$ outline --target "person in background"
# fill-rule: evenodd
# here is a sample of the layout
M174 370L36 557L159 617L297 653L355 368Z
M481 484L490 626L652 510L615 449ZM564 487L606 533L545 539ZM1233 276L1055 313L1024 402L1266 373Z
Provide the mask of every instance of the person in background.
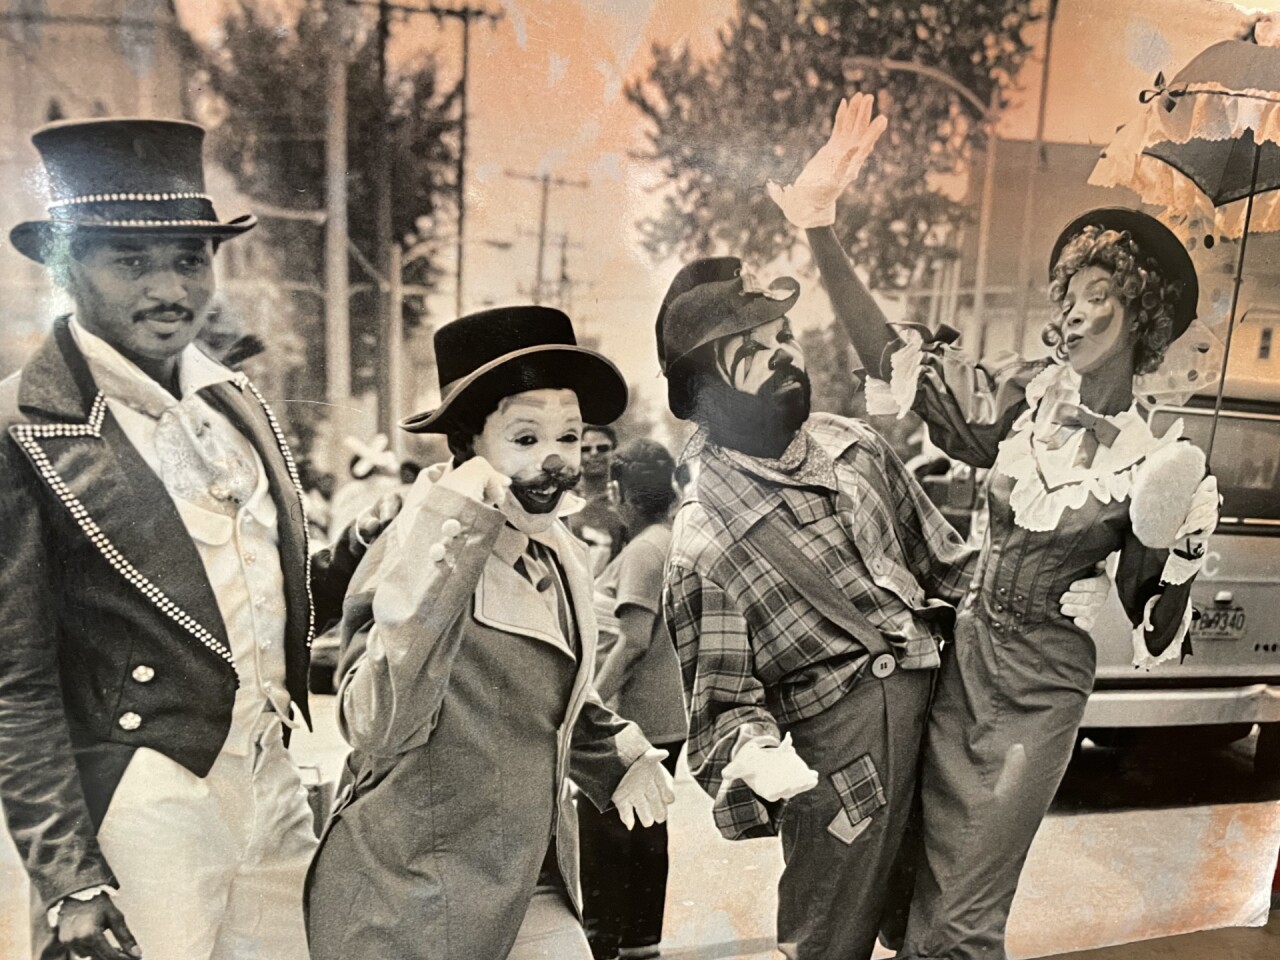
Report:
M348 468L348 478L337 487L330 500L330 531L341 530L353 519L389 494L403 492L404 486L401 477L401 465L386 436L378 433L370 442L366 443L353 437L345 437L343 443L352 453Z
M613 457L609 494L630 534L630 540L597 580L595 608L601 635L596 688L605 705L639 725L649 741L669 754L664 763L672 774L687 734L687 718L678 658L661 612L663 570L671 536L671 508L676 499L673 458L661 444L643 438L624 445ZM601 814L585 803L579 806L585 925L595 960L637 960L659 956L668 869L667 829L665 822L628 831L612 814Z
M693 494L693 486L696 480L696 475L694 471L694 465L687 460L677 464L673 478L677 491L679 503L683 501Z
M579 492L586 505L578 512L565 519L570 531L588 546L592 574L597 577L607 564L617 556L626 540L627 532L621 519L609 500L608 491L611 458L617 446L617 436L612 427L605 425L589 425L584 428L582 443L582 484Z

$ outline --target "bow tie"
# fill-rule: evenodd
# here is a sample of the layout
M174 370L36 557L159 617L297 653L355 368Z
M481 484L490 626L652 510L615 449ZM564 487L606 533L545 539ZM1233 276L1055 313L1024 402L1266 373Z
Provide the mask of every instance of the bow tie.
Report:
M1105 418L1077 405L1060 401L1050 411L1048 423L1050 431L1043 441L1046 448L1052 450L1060 449L1078 429L1083 431L1080 448L1076 458L1076 466L1090 466L1094 460L1099 444L1110 447L1120 435L1120 429Z

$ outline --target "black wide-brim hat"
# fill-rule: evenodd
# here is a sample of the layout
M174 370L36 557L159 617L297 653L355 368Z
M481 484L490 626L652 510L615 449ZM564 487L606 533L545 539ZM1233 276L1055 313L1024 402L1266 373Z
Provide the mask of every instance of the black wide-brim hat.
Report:
M465 316L440 327L433 336L442 402L435 409L402 419L399 426L410 433L447 433L456 425L458 415L482 407L489 408L503 397L533 389L571 389L577 394L584 423L603 425L613 422L627 409L628 391L625 379L613 363L595 351L577 345L570 318L558 309L529 305L496 308Z
M1170 229L1148 214L1128 208L1110 207L1091 210L1073 219L1061 232L1053 247L1049 262L1050 278L1065 246L1088 226L1128 233L1143 255L1154 261L1164 282L1179 284L1180 292L1173 311L1171 338L1175 339L1185 332L1197 315L1199 290L1195 265L1185 246Z
M149 236L196 237L225 240L254 228L257 219L248 214L227 222L220 221L205 190L203 163L204 128L187 121L155 119L99 119L63 121L38 129L31 138L43 161L49 189L49 218L20 223L10 231L10 241L20 253L43 264L52 242L75 233L120 233Z
M655 330L660 367L668 382L668 402L673 415L686 420L692 412L693 401L686 378L691 358L700 347L719 339L753 329L787 314L798 298L800 290L798 282L789 277L778 278L766 289L759 288L744 270L741 260L734 257L696 259L681 269L671 283L659 309Z

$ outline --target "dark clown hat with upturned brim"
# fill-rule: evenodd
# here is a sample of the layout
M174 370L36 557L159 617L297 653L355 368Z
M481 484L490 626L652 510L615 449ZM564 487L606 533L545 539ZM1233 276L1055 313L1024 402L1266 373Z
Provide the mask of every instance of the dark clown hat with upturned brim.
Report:
M482 409L487 414L501 398L534 389L571 389L577 394L583 420L589 424L609 424L625 411L629 397L626 382L617 367L601 354L578 345L569 317L557 309L529 305L496 308L465 316L440 327L433 336L441 399L436 409L414 415L399 422L402 429L414 433L449 433L461 417Z
M200 237L222 240L242 234L257 225L252 214L221 222L205 189L203 161L204 128L186 121L157 119L99 119L63 121L38 129L31 138L43 161L49 196L48 219L19 223L9 234L14 248L31 259L44 263L52 242L75 233L121 233L151 236Z
M1154 217L1141 211L1120 207L1108 207L1091 210L1075 218L1062 230L1053 247L1049 260L1050 278L1066 245L1090 225L1103 230L1128 233L1143 256L1152 261L1164 282L1176 284L1179 290L1173 312L1171 336L1175 339L1185 332L1197 315L1199 290L1195 265L1186 247L1171 230Z
M735 256L697 259L683 267L673 279L660 307L655 328L659 364L668 381L668 403L672 413L680 419L688 419L693 411L694 400L688 375L698 349L716 340L755 328L787 314L798 298L800 289L797 281L789 277L778 278L767 288L760 287Z

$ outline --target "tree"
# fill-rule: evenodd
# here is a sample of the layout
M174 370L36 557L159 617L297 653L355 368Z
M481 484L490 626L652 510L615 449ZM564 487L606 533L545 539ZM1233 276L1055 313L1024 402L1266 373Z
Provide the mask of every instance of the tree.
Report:
M836 228L850 254L869 271L874 288L903 288L930 259L952 255L950 229L967 218L963 207L931 187L931 177L955 173L983 143L983 131L973 109L942 82L916 74L883 70L868 60L891 59L937 67L989 103L993 92L1007 90L1030 49L1022 36L1023 27L1037 18L1027 0L740 0L738 17L720 32L718 53L704 62L678 46L656 45L648 75L627 85L626 97L651 123L648 148L641 156L659 165L670 186L660 213L638 224L651 255L692 257L723 247L750 260L766 261L791 249L798 239L762 189L767 178L789 183L827 135L839 98L859 90L879 92L879 109L890 116L890 125L857 187L843 200Z
M303 0L286 13L274 5L240 0L222 24L222 40L205 55L205 110L222 116L210 135L210 155L235 177L241 190L270 208L317 211L325 205L326 46L331 42L325 0ZM365 262L376 262L375 181L383 124L389 124L393 155L393 236L415 251L405 268L405 283L432 288L439 277L432 221L454 203L456 88L440 89L434 62L426 58L401 69L391 65L387 90L379 89L377 36L371 31L356 40L349 53L348 90L349 236ZM323 229L318 223L265 216L257 229L279 253L284 279L303 291L295 294L309 369L290 386L292 396L323 401L324 334L321 293L323 285ZM351 263L353 296L351 314L353 393L369 391L378 373L377 285L357 256ZM421 323L424 311L420 297L406 300L406 329Z

